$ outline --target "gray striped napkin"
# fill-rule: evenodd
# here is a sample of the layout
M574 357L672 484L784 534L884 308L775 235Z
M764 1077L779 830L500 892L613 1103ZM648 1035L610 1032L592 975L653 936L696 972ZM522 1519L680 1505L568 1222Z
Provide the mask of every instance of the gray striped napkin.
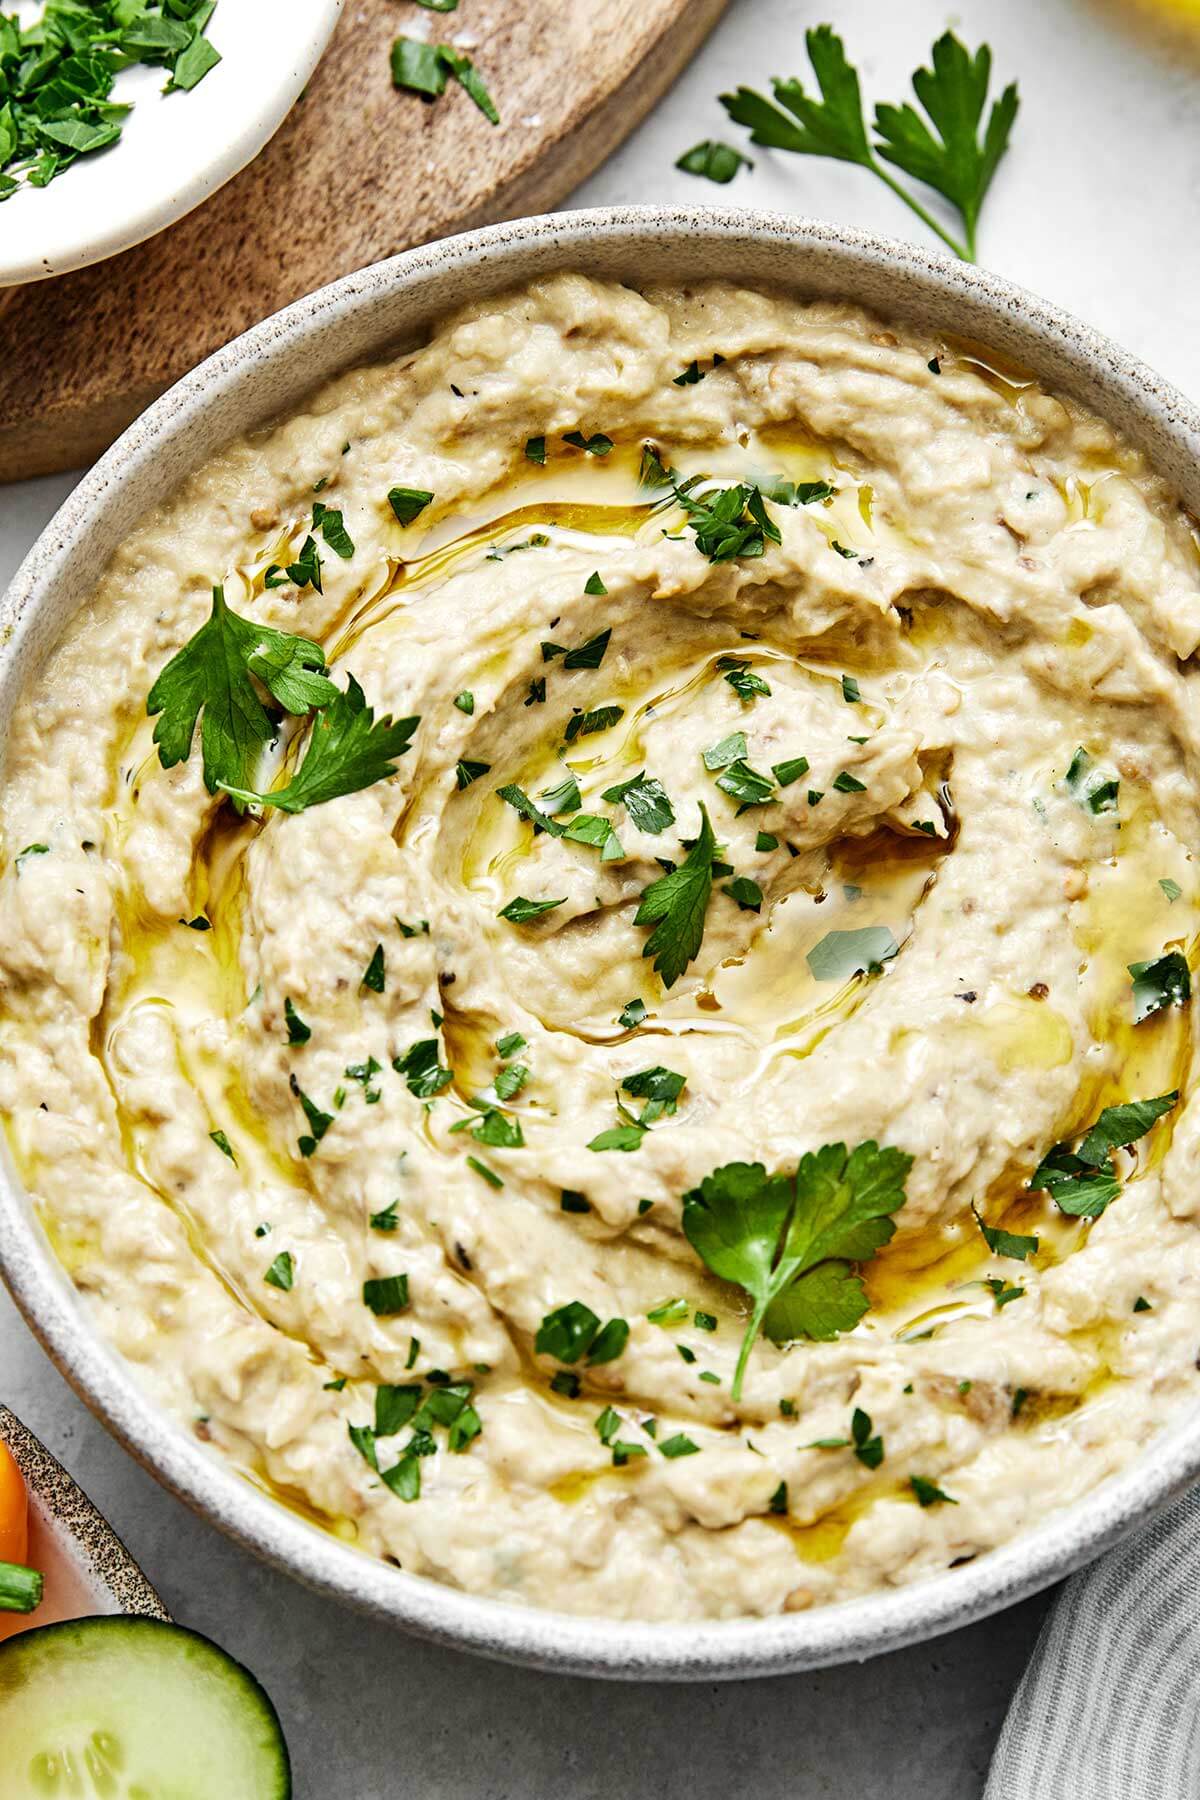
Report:
M1067 1582L1051 1610L1010 1708L994 1756L983 1800L1187 1800L1200 1794L1200 1488L1192 1490L1141 1531Z

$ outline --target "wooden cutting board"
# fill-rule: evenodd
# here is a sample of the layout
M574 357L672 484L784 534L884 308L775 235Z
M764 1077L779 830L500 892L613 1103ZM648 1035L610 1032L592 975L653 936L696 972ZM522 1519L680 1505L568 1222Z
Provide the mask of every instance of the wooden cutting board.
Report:
M416 244L484 223L549 209L591 172L642 118L687 62L725 7L723 0L465 0L453 14L434 13L392 0L349 0L322 63L277 135L243 172L180 223L120 256L65 276L0 293L0 481L86 465L152 400L206 355L264 316L342 274ZM392 87L390 45L399 32L442 39L470 50L502 115L493 128L454 81L433 105Z

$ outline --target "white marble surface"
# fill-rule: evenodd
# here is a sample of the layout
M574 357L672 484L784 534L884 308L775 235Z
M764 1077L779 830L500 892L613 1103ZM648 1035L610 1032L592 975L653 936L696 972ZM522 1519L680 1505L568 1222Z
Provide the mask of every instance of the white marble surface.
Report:
M217 1638L257 1672L278 1703L293 1746L300 1800L612 1800L722 1800L734 1792L771 1800L962 1800L979 1795L990 1747L1041 1616L1036 1601L948 1639L860 1667L725 1688L613 1687L528 1674L425 1648L328 1605L250 1560L189 1514L131 1462L63 1385L0 1292L0 1394L60 1456L122 1533L178 1617ZM915 220L866 174L834 164L756 153L756 169L722 190L674 171L674 158L706 135L738 139L715 101L721 89L804 70L802 29L833 15L873 97L899 100L908 74L946 24L993 45L1000 75L1020 79L1024 109L981 230L981 260L1083 314L1193 393L1200 392L1200 334L1194 329L1200 278L1200 56L1161 46L1132 16L1086 0L965 0L951 13L934 0L839 0L835 10L810 0L733 0L726 20L670 96L625 146L575 197L578 204L711 199L822 215L906 236ZM0 491L0 584L4 583L72 482L63 476ZM462 0L463 23L486 16L486 0Z

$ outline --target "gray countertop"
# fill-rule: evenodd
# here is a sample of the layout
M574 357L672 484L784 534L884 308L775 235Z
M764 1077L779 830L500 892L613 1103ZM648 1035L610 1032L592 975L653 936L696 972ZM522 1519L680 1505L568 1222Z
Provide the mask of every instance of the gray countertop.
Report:
M713 1800L748 1791L759 1800L964 1800L980 1794L992 1742L1039 1625L1045 1602L1035 1600L969 1630L865 1665L770 1681L698 1688L622 1687L530 1674L428 1648L330 1605L251 1560L187 1512L129 1459L60 1380L0 1291L0 1396L49 1444L111 1520L179 1619L216 1638L258 1674L279 1706L294 1754L299 1800L609 1800L616 1794L667 1800ZM951 13L934 0L839 0L836 9L801 0L734 0L726 19L672 94L575 198L576 204L716 200L821 215L905 236L915 220L865 173L838 164L755 153L756 167L722 190L674 171L673 160L701 137L739 138L716 104L716 93L742 82L765 87L769 74L805 74L802 29L832 15L872 97L900 99L909 73L949 23L971 44L989 39L1000 79L1019 78L1023 104L1011 151L984 214L980 258L1021 283L1063 302L1194 393L1200 391L1196 296L1200 288L1200 55L1158 43L1132 10L1096 0L965 0ZM6 580L73 480L61 476L0 491L0 585ZM487 0L462 0L462 19L478 32L485 68Z

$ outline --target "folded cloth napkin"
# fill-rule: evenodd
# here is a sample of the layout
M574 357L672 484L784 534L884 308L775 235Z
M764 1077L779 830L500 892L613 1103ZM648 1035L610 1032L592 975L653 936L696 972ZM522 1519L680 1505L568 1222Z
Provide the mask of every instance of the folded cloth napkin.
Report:
M983 1800L1191 1800L1200 1793L1200 1490L1193 1489L1139 1533L1066 1582L1048 1616L1024 1676L1012 1702L993 1759Z

